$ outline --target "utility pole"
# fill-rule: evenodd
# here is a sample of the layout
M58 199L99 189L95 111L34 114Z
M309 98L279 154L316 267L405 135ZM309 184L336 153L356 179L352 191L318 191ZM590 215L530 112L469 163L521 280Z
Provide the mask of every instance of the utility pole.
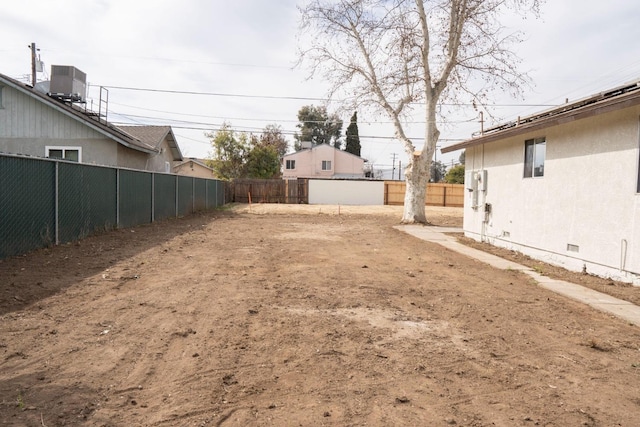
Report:
M398 153L392 153L392 161L393 159L392 168L392 178L390 179L394 180L395 174L395 162L397 154Z
M401 177L402 171L402 167L400 159L398 162L398 169L399 171L398 176L398 180L402 180L402 175Z
M34 42L29 46L31 49L31 62L32 82L32 87L34 87L35 89L36 83L36 43Z

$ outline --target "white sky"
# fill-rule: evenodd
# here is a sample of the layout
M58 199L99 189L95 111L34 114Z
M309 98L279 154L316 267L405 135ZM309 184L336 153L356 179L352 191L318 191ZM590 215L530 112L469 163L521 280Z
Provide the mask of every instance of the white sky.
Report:
M90 88L88 95L97 110L98 86L109 86L109 121L172 125L184 156L205 157L211 149L204 130L216 130L225 119L235 128L259 133L266 124L279 124L288 134L296 131L297 111L304 105L320 105L326 94L326 83L319 81L305 81L305 70L292 69L296 56L298 14L295 0L19 0L5 6L0 18L0 73L26 82L30 73L30 43L35 42L49 74L51 65L73 65L86 73ZM501 105L490 111L500 122L531 114L561 103L567 98L574 100L640 78L640 2L633 0L550 0L543 7L541 19L513 20L513 25L523 31L527 40L517 49L524 61L520 69L529 72L536 86L516 101L496 93L495 102ZM403 163L406 159L401 145L393 139L393 130L382 115L368 117L359 111L359 127L363 155L378 168L391 168L393 152ZM468 137L479 128L476 112L469 108L458 113L468 123L454 123L442 128L442 147ZM114 86L247 96L189 95L115 89ZM457 160L459 153L437 155L447 163ZM422 136L421 126L412 126L408 134L417 138ZM345 113L342 118L347 126L351 113ZM337 103L329 105L329 112L337 110ZM283 97L304 99L277 99Z

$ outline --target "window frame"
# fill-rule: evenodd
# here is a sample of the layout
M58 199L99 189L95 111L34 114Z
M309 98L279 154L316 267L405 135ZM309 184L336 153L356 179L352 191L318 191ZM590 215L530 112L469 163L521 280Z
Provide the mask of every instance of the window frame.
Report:
M78 159L77 163L82 163L82 147L76 146L45 146L45 157L50 158L50 151L55 150L61 150L63 154L62 159L56 158L52 159L71 161L75 160L66 159L65 156L66 151L78 151Z
M544 167L546 160L546 137L538 137L525 140L524 149L524 159L523 178L540 178L544 177ZM538 157L542 156L541 162Z
M295 170L296 166L295 165L296 162L295 159L286 159L285 162L285 170Z
M321 163L321 170L324 171L332 171L332 161L330 160L322 160ZM326 167L327 165L328 167L328 168Z

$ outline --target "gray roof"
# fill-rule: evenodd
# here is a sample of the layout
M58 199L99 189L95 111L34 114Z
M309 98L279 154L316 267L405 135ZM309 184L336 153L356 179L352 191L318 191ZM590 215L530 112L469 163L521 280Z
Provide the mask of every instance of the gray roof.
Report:
M160 126L144 125L128 126L118 125L117 128L136 139L159 150L163 141L166 139L171 150L174 160L182 160L182 154L177 143L171 127L169 126Z
M445 153L495 141L554 126L634 106L640 105L640 81L638 81L602 92L574 102L565 104L548 110L485 130L482 134L457 144L442 148L441 152Z

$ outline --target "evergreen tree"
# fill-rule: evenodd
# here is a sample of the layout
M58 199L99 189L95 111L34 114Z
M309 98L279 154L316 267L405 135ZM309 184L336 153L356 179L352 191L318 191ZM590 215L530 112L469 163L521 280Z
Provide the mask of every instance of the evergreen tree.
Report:
M357 121L357 112L354 112L350 120L350 123L346 131L346 144L345 151L355 155L360 156L361 154L361 146L359 136Z

